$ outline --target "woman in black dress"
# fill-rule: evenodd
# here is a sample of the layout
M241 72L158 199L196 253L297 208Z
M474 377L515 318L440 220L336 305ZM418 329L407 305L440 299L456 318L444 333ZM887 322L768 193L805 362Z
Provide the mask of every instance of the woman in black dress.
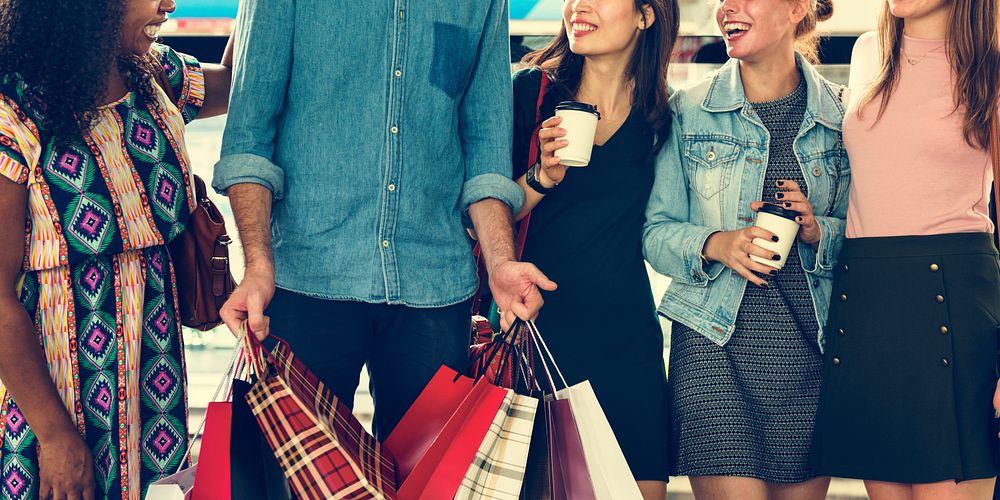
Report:
M645 209L654 178L652 159L670 129L666 77L668 64L678 29L678 8L674 0L577 0L564 2L564 26L551 45L524 58L530 68L514 75L514 172L526 194L526 203L517 216L519 220L531 211L531 220L522 258L535 264L561 286L545 296L546 303L537 323L570 385L589 379L645 498L664 499L668 477L666 379L663 358L663 340L641 250L641 235ZM580 101L596 105L601 114L590 163L584 168L567 168L553 153L568 144L553 109L560 101ZM536 122L536 108L543 71L550 82L538 116L546 117L539 134L541 156L527 174L525 161Z

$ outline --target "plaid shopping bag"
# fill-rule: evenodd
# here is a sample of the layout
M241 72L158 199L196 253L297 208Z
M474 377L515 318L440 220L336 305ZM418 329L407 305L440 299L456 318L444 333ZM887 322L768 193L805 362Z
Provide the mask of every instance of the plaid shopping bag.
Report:
M388 451L383 449L374 437L367 433L355 417L293 353L285 341L278 339L274 350L268 357L252 335L245 335L250 345L251 356L260 379L248 392L247 399L297 498L311 500L334 499L392 499L396 497L394 461Z
M538 403L537 399L516 394L509 389L505 399L460 486L454 499L502 499L517 500L521 492Z

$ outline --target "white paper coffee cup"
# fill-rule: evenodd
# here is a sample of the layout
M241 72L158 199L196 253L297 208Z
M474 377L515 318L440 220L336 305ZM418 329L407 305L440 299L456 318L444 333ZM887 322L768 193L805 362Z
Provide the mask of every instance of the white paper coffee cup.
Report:
M753 239L753 244L765 249L773 251L782 257L777 261L752 255L751 260L771 266L777 269L782 269L799 230L800 226L795 219L800 216L799 212L789 210L775 204L765 203L758 212L756 226L769 231L777 236L779 241L775 242L758 238Z
M587 166L590 161L598 122L600 115L595 106L581 102L571 101L564 101L555 107L555 115L562 118L560 126L568 132L562 139L568 141L568 145L556 151L555 156L559 157L563 165L575 167Z

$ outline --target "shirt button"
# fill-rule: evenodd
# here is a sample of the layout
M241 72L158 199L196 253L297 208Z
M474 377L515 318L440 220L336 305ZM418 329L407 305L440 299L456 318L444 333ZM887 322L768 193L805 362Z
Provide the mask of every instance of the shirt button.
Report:
M838 330L838 334L842 336L846 335L846 331L842 328L841 328L839 329Z
M399 69L398 69L394 71L394 75L397 77L401 77L402 75L402 71Z
M405 14L403 10L400 10L399 13L399 17L402 18L403 18Z
M849 266L846 264L845 263L842 267L842 268L844 272L848 272L849 270Z
M389 248L390 244L391 243L387 240L383 240L382 245L385 248Z
M935 263L930 265L930 270L933 272L937 272L940 268L938 264Z
M819 177L821 175L821 171L819 167L815 167L812 172L815 177Z
M948 359L946 358L942 358L941 361L941 365L944 367L948 367L949 365L950 364Z
M841 361L839 357L834 357L832 360L832 361L834 365L838 365L842 362Z
M848 300L848 296L845 294L841 294L840 299L842 302L846 302Z
M395 190L396 189L394 184L389 184L387 187L387 188L390 192L394 192Z
M948 327L943 325L939 328L940 333L943 334L947 334L949 331Z
M938 295L935 296L935 300L939 303L943 303L945 299L943 295L938 294Z
M394 126L393 125L390 129L390 130L392 134L397 134L398 132L398 127Z

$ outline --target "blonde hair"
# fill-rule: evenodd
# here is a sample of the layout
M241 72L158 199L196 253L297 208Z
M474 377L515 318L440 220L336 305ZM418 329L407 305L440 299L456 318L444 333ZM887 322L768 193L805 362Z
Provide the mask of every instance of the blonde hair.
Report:
M819 47L820 37L817 31L817 23L827 20L832 17L834 11L833 6L833 0L810 0L810 9L807 9L807 15L799 24L796 28L795 35L796 40L795 45L795 50L801 54L810 62L814 64L819 64Z

